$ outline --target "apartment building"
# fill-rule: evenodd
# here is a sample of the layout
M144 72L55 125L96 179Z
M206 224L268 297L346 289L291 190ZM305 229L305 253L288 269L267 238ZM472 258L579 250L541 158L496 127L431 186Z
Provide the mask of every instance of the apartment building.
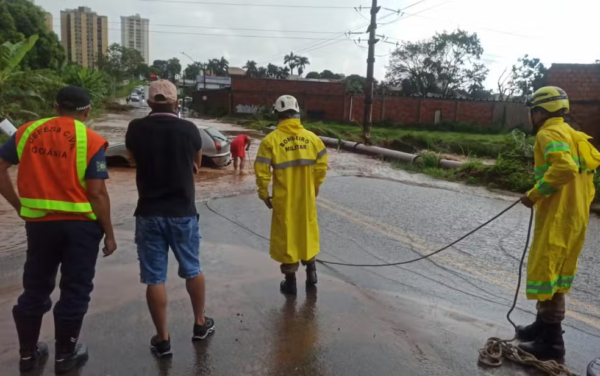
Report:
M136 49L140 52L146 64L149 64L149 19L142 18L138 13L137 15L126 17L121 17L121 45L124 47Z
M93 67L99 54L105 54L108 49L108 20L106 16L101 16L94 12L89 7L78 7L80 8L61 11L61 41L66 51L68 59L85 67Z

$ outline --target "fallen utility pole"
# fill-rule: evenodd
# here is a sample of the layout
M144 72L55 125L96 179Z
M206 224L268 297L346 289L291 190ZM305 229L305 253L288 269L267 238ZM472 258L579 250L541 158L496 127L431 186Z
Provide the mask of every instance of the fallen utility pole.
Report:
M372 117L373 107L374 85L374 74L375 52L375 44L379 41L376 37L377 21L377 15L380 9L377 4L377 0L372 0L371 15L371 22L367 31L369 32L367 68L367 77L365 91L366 96L365 99L365 104L363 125L364 144L371 144L371 137Z

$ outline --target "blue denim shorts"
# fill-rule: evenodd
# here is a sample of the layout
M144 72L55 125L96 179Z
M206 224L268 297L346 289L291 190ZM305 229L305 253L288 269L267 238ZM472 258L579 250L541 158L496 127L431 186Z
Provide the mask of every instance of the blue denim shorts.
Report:
M165 283L167 279L168 259L168 251L170 247L179 264L178 276L184 279L193 279L202 273L199 255L200 243L200 234L197 216L191 217L152 217L136 216L136 222L135 239L137 246L140 269L141 283L148 285L157 285Z

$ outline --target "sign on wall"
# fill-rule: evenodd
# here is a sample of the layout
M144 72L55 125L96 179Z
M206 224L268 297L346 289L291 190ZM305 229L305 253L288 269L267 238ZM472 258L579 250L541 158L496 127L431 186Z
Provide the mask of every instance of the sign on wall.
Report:
M254 115L260 112L263 108L262 106L251 105L247 105L239 104L236 108L236 113L241 114L249 114Z

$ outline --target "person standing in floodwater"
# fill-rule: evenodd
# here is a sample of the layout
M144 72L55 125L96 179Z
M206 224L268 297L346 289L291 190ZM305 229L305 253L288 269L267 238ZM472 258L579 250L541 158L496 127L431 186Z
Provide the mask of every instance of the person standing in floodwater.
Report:
M60 298L54 307L55 345L55 373L60 374L69 373L82 365L88 358L87 347L77 343L92 292L97 258L101 240L105 239L104 256L110 256L117 248L110 216L110 202L105 183L108 175L105 157L106 140L82 124L90 114L91 103L89 94L82 88L70 86L60 90L54 103L59 117L38 120L24 125L0 148L0 193L26 222L27 252L23 275L23 293L12 310L19 338L20 372L29 372L43 365L43 361L48 355L48 345L38 342L43 315L53 307L50 297L54 289L59 266L61 274L60 285ZM10 166L19 164L17 180L19 196L15 191L7 171Z
M136 180L139 196L138 204L135 212L136 220L135 237L140 265L141 282L147 286L146 295L149 309L157 332L151 339L151 350L159 357L172 355L170 337L167 327L167 298L166 287L169 247L173 252L179 264L179 277L185 279L194 314L194 320L192 340L202 340L215 330L214 320L204 316L205 300L205 281L200 262L200 244L199 219L195 203L194 174L198 173L202 158L202 142L200 133L195 124L178 117L177 87L166 79L150 83L148 103L153 112L145 118L133 120L129 125L126 136L126 145L137 172Z
M306 267L307 278L306 283L307 287L313 287L317 284L316 257L320 251L316 201L321 186L326 178L328 158L326 147L316 135L303 127L300 120L300 109L297 101L293 96L285 95L276 100L274 108L279 120L278 128L265 137L260 146L254 166L259 197L269 209L273 209L271 228L270 255L273 259L281 264L281 272L285 275L285 279L280 285L281 292L288 295L297 295L296 275L300 260ZM273 177L273 197L269 196L269 186Z
M238 173L238 167L240 173L244 173L245 167L246 156L246 152L249 151L251 144L251 139L247 134L243 134L236 137L232 142L230 147L234 166L234 173Z

